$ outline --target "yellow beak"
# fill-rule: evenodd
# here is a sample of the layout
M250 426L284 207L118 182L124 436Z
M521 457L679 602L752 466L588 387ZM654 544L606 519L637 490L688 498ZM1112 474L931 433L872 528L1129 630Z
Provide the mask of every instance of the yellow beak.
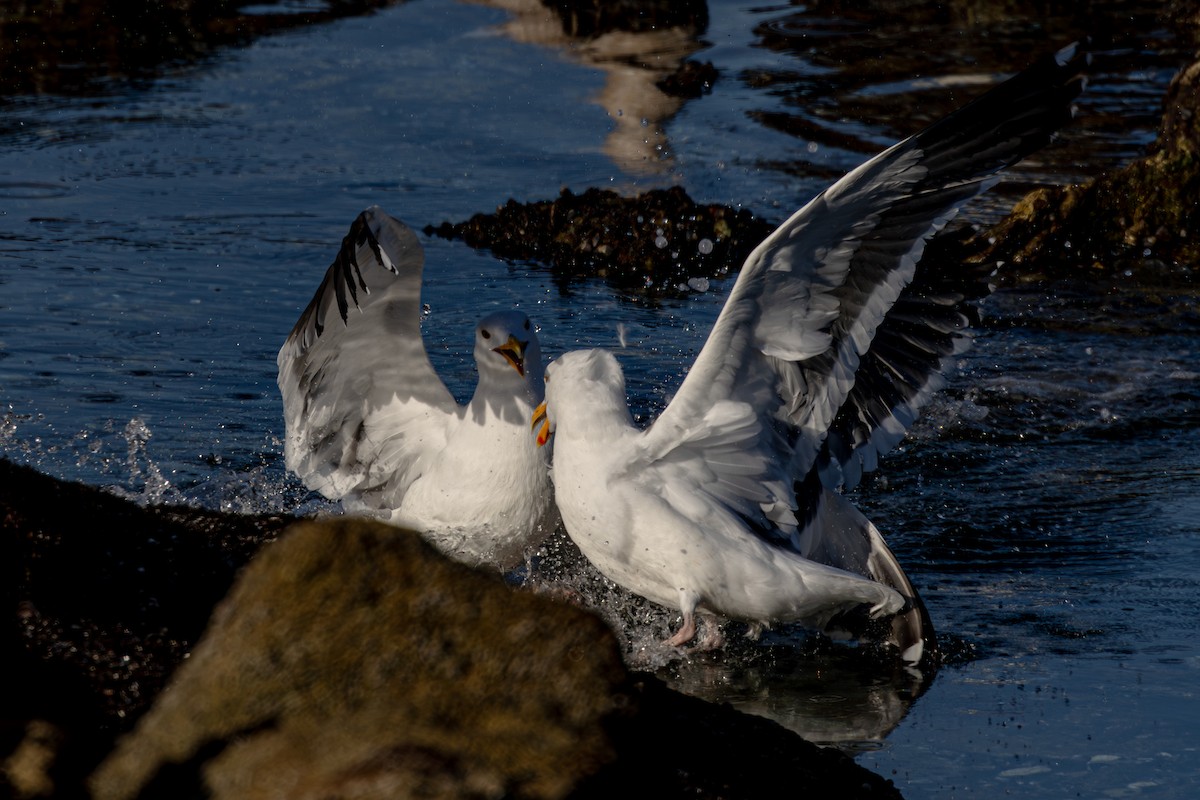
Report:
M541 424L537 434L537 443L539 447L546 444L552 432L550 426L546 411L546 404L543 400L534 411L531 422L531 429L538 428L539 421Z
M524 377L525 373L524 362L524 355L528 342L519 340L515 336L510 335L507 341L503 344L494 348L493 351L505 357L517 372L520 376Z

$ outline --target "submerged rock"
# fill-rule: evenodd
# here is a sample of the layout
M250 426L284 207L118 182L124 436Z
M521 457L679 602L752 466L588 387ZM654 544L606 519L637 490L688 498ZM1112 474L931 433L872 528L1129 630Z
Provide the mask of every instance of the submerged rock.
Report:
M818 748L770 721L679 694L649 675L626 671L614 635L596 616L445 559L412 532L346 517L296 523L285 517L252 518L181 508L142 508L93 488L58 481L0 460L0 516L10 618L4 655L23 691L9 693L0 712L0 787L17 797L559 797L587 798L629 793L668 797L763 797L784 785L815 797L899 797L895 787L837 750Z

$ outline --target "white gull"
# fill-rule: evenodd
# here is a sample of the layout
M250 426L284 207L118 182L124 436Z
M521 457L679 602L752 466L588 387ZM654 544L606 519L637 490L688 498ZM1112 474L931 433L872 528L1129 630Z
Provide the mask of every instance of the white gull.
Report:
M459 404L433 369L421 335L421 286L424 255L416 235L401 222L374 206L357 216L326 276L280 350L277 359L286 426L285 463L310 488L342 504L349 511L370 513L419 531L443 551L463 561L505 569L518 565L527 551L553 530L557 521L548 474L548 454L539 450L528 434L528 419L544 392L541 346L531 321L520 311L499 311L483 317L475 328L474 354L479 380L469 404Z
M962 298L906 296L928 239L950 222L962 204L995 183L997 173L1046 144L1071 115L1071 104L1082 88L1086 55L1074 45L1040 61L939 122L868 160L814 198L761 243L748 257L704 346L673 399L646 430L635 428L628 409L623 373L613 354L599 349L565 353L546 368L546 399L533 418L540 442L555 434L552 473L556 503L570 538L601 573L632 592L682 612L682 624L667 644L680 647L698 636L697 613L746 620L753 627L787 621L826 631L858 616L872 619L905 662L917 662L933 653L934 636L925 607L878 530L837 490L851 487L902 439L919 410L944 383L943 370L969 343L968 318L956 307ZM719 628L706 623L699 646L719 645Z

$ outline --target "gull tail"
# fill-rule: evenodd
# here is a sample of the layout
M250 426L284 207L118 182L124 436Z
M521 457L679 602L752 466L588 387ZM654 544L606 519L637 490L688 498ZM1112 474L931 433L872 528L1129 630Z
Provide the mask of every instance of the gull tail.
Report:
M848 635L856 639L891 646L905 664L917 666L935 666L938 659L937 639L930 616L919 594L878 530L860 511L838 493L822 487L814 473L797 487L799 497L809 499L800 506L809 510L800 539L804 556L814 561L863 576L893 588L907 599L904 609L889 617L873 620L864 608L837 615L826 625L826 633L833 635Z

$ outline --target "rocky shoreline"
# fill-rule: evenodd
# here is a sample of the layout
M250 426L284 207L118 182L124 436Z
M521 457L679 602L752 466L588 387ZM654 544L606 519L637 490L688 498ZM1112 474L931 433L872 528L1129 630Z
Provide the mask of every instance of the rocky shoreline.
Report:
M613 635L596 616L447 560L410 532L347 517L304 522L278 516L247 517L179 507L144 508L84 485L64 483L0 460L0 514L10 608L18 609L4 640L12 684L22 689L0 718L2 783L15 797L381 797L608 797L619 792L652 792L659 797L761 797L782 783L825 797L899 797L895 787L837 750L819 748L774 723L674 692L653 676L625 669Z

